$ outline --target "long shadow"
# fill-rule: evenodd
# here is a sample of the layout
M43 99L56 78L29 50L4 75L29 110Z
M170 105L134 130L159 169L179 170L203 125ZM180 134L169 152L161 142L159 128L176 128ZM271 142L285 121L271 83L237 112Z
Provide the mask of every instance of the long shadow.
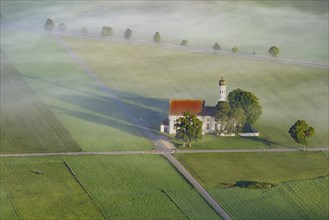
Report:
M136 136L140 136L140 135L139 131L135 125L129 124L115 120L105 117L88 113L72 110L67 109L55 106L51 106L51 108L53 108L64 114L87 121L97 124L112 127Z
M142 120L145 126L155 131L159 131L161 122L168 117L169 103L169 99L153 98L145 97L117 90L112 90L121 101L129 110L134 116L140 120ZM110 98L105 97L106 100Z
M29 79L30 79L41 82L42 83L49 84L49 85L64 89L70 90L72 91L81 93L90 95L90 93L86 90L87 91L80 89L82 88L77 89L79 88L70 87L66 85L58 83L53 82L46 80L43 79L38 77L26 75L27 74L22 74L23 77Z
M136 95L124 98L118 97L128 110L142 126L152 130L158 131L162 121L167 115L166 111L162 110L168 108L168 101L164 100L155 99L138 97ZM103 96L90 96L68 95L58 97L60 100L83 108L101 115L116 118L123 121L127 123L135 123L128 119L125 114L122 110L113 99Z
M264 138L258 137L240 137L242 138L252 140L256 142L262 143L263 144L269 147L269 148L273 148L282 147L287 148L296 149L296 147L288 145L275 142L269 140Z

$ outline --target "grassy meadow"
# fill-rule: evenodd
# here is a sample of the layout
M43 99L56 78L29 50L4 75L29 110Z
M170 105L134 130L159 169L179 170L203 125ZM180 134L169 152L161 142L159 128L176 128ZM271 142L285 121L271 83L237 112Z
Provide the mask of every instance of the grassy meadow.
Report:
M328 177L329 173L328 164L328 158L322 152L294 152L276 153L263 152L259 153L236 153L190 154L176 154L175 156L192 174L216 199L235 219L326 219L329 213L328 206ZM234 187L230 187L233 185L248 181L259 182L269 182L276 185L269 189L253 189Z
M205 99L207 105L215 105L218 98L218 80L223 74L228 83L227 86L228 92L234 89L239 88L253 92L258 97L263 108L263 114L256 127L262 135L257 141L250 139L246 142L254 141L254 146L269 147L294 147L299 146L289 137L288 130L298 119L305 119L316 131L316 135L310 139L310 147L328 147L328 84L327 69L316 68L263 61L250 60L242 58L219 56L214 55L188 52L170 49L115 43L105 41L87 40L72 38L64 38L70 48L75 51L104 83L109 86L136 117L141 118L153 129L158 131L160 122L167 116L169 98L188 99ZM229 147L242 146L246 144L242 142L237 144L235 138ZM202 141L196 145L202 147ZM218 145L205 143L205 145ZM223 141L219 137L218 142Z
M124 155L122 156L92 156L70 157L65 158L65 159L78 178L102 210L108 219L209 219L219 219L217 215L207 204L192 186L188 184L184 178L162 157L157 155Z
M88 195L71 174L61 158L50 158L1 158L1 196L4 200L1 199L1 219L9 219L13 218L26 219L81 219L83 218L104 219L100 211ZM7 193L7 197L18 212L18 217L10 206L9 201L5 199L5 192Z

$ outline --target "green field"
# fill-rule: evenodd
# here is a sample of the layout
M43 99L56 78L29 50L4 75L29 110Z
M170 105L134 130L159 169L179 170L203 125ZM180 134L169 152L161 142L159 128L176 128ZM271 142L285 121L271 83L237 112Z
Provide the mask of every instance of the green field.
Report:
M289 137L288 128L299 119L304 119L316 129L316 135L310 141L310 147L328 147L328 84L327 69L316 68L270 62L250 60L241 58L209 55L174 50L170 49L113 43L105 41L87 40L72 38L64 38L70 46L86 63L102 81L114 90L116 94L122 101L137 117L147 121L152 129L158 130L160 123L167 115L169 99L174 98L189 99L187 98L205 99L207 105L215 105L218 98L218 80L223 74L228 83L228 91L238 88L254 92L258 96L263 107L263 114L256 127L261 134L260 139L254 140L255 146L269 146L294 147L299 146ZM234 140L231 146L235 145Z
M329 199L329 192L328 188L329 176L321 178L286 182L278 184L275 188L267 190L254 190L237 188L223 189L213 189L209 190L212 195L219 201L220 201L228 212L231 213L234 219L294 219L298 220L303 219L326 220L329 216Z
M68 156L64 159L60 157L1 158L1 219L85 219L112 219L221 219L208 205L197 192L162 156L154 155L126 155L124 156ZM64 164L65 160L68 166Z
M73 139L69 133L46 105L44 105L37 95L28 85L23 77L7 59L6 59L2 53L1 58L1 103L0 107L1 115L1 140L0 145L1 153L45 152L76 151L81 151L78 145Z
M17 211L20 219L79 219L83 218L104 219L97 206L93 202L88 195L71 174L61 158L45 158L1 158L1 180L2 186L7 193L7 197L11 200ZM1 219L9 219L12 217L16 217L10 207L8 200L1 200L1 204L5 204L3 214L1 205ZM1 198L5 197L3 189L1 190Z
M322 219L326 219L329 213L328 206L329 191L328 184L328 177L329 173L328 164L328 159L322 152L294 152L276 153L262 152L260 153L236 153L190 154L176 154L177 158L193 175L217 200L235 219ZM276 184L272 189L251 189L235 187L229 187L235 184L239 185L243 182L268 182Z
M113 98L103 92L99 87L72 58L63 47L56 42L56 40L48 36L31 33L25 33L21 35L16 35L21 32L11 31L4 31L1 35L1 42L2 50L8 58L12 62L19 73L24 76L28 84L59 120L72 137L79 145L83 151L131 150L141 150L152 149L153 146L150 141L144 138L140 130L128 119L126 114L119 107ZM30 126L38 126L37 121L29 123ZM17 40L25 46L16 46ZM16 142L15 150L21 146ZM35 51L31 57L30 51ZM44 146L48 146L51 143L45 143Z
M267 182L278 183L284 181L307 179L322 176L326 176L329 174L328 165L328 160L324 154L320 152L261 152L257 153L220 153L206 154L202 153L198 154L181 154L179 153L175 155L178 160L195 175L198 181L208 188L217 188L224 187L228 184L244 180L248 181Z
M127 155L125 156L94 156L68 157L65 159L81 182L101 208L108 219L209 219L217 219L219 218L200 196L172 166L170 163L160 156L150 155Z
M269 141L260 137L219 137L213 134L207 134L202 137L202 139L192 144L193 145L189 148L185 147L182 146L182 142L177 140L176 140L174 135L168 135L169 137L176 147L182 150L207 149L232 149L255 148L271 148L278 147L281 145L277 145L272 142Z

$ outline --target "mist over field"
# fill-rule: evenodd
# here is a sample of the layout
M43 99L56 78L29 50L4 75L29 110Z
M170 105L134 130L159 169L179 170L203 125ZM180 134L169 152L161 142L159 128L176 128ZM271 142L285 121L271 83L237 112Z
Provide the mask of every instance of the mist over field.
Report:
M328 63L328 1L199 1L62 1L1 1L1 11L4 22L13 22L38 28L42 28L47 18L51 18L55 23L57 28L59 23L64 22L69 31L80 31L83 26L87 27L90 33L100 34L102 26L112 26L115 37L122 37L127 27L133 31L132 39L152 41L155 32L160 32L163 43L179 44L185 38L190 46L211 47L217 41L223 49L229 50L235 46L239 48L241 52L250 53L254 51L259 55L267 55L268 48L276 44L280 49L280 57L305 60L311 60Z
M327 69L231 57L161 48L156 44L136 45L97 38L93 40L74 37L52 35L42 29L48 17L56 23L56 30L61 21L66 24L68 31L80 33L83 26L87 27L90 34L99 36L104 25L113 27L115 37L123 38L124 31L129 27L132 31L132 40L152 42L154 33L159 30L162 39L161 43L179 45L184 38L191 47L211 48L216 41L226 50L230 50L234 45L240 49L239 53L251 54L254 50L257 55L268 56L267 52L270 46L275 45L280 48L279 57L328 63L328 1L322 1L233 1L122 1L1 1L1 50L47 106L51 108L83 149L108 149L107 140L98 138L100 134L112 133L128 143L115 143L110 149L119 149L123 145L130 149L143 146L147 149L152 147L137 131L109 94L103 91L85 67L89 67L91 72L104 84L109 87L138 119L142 118L153 129L157 131L160 123L167 115L169 99L205 99L209 105L214 105L218 99L218 78L223 74L229 83L228 92L236 88L252 91L259 97L264 110L262 118L258 124L263 136L286 146L294 144L288 135L287 130L296 119L304 118L319 131L315 146L327 146L328 120L328 88ZM139 142L130 141L140 138Z

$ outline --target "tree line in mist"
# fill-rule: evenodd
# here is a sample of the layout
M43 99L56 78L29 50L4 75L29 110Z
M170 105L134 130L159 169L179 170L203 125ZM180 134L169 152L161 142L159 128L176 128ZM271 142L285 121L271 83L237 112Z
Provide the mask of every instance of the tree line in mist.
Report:
M107 26L103 26L103 27L101 31L101 36L104 37L109 37L113 36L114 32L112 27ZM55 24L52 19L48 18L43 28L47 31L51 31L55 30ZM268 51L268 54L273 57L277 57L279 53L279 48L276 46L271 46ZM132 35L132 30L129 28L127 28L124 33L123 37L128 40L131 39ZM153 37L153 41L156 43L161 43L161 36L159 32L156 32ZM63 32L67 31L67 27L64 23L60 23L57 28L58 31ZM221 45L217 42L216 41L212 47L213 51L220 51L221 49ZM89 33L88 27L84 26L81 30L82 33L85 34ZM231 51L235 54L239 52L239 48L235 46L231 48ZM180 45L183 46L187 46L189 41L185 39L181 41ZM255 50L251 53L256 56L256 54Z

